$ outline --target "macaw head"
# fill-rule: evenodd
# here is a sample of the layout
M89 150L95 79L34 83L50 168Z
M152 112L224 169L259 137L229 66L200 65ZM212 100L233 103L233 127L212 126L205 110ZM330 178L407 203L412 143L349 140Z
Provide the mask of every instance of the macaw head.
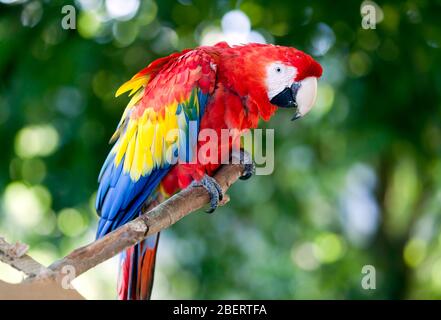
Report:
M230 48L232 53L227 64L231 73L229 78L235 91L240 95L246 97L256 104L261 116L266 120L279 108L291 108L295 110L292 120L300 118L309 112L315 103L317 92L317 80L322 74L322 67L310 56L295 48L271 45L252 44Z
M277 48L278 54L268 61L265 61L264 70L265 68L265 82L268 98L271 104L281 108L295 108L295 113L292 120L300 118L309 112L315 103L317 92L317 79L322 75L322 69L320 65L308 55L298 50L291 48L281 47Z

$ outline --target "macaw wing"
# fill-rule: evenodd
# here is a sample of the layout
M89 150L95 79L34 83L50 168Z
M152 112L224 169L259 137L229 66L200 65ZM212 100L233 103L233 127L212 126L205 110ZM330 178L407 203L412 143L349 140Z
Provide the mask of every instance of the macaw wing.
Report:
M99 185L96 202L96 209L101 218L98 227L97 237L100 237L132 219L140 212L142 206L155 190L162 179L176 162L177 158L189 161L193 156L193 151L196 145L200 119L204 113L208 98L214 89L216 75L215 62L211 56L203 51L198 49L179 53L157 60L136 75L119 89L116 95L129 91L132 97L111 140L115 143L102 168L98 179Z

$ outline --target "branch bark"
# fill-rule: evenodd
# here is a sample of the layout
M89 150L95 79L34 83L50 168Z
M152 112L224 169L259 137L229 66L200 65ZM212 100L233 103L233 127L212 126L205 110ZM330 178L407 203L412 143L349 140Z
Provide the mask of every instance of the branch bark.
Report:
M48 267L43 266L26 254L28 246L22 243L10 244L0 237L0 261L12 266L16 269L25 273L28 277L19 284L9 284L0 280L0 299L84 299L69 283L83 273L148 237L172 225L187 215L201 208L209 202L208 193L202 187L188 187L160 204L152 203L149 208L144 208L141 216L110 233L104 237L74 251L62 259L55 262ZM224 199L221 205L226 203L229 199L226 192L233 183L242 175L244 167L240 164L229 164L221 167L214 177L220 185L224 193Z
M83 273L118 254L120 252L132 246L151 235L169 227L190 213L195 211L201 208L209 202L209 197L207 192L202 187L188 187L158 205L151 210L143 213L141 216L122 226L100 239L95 241L88 245L77 249L62 259L53 263L49 268L56 277L60 276L66 266L75 271L75 278ZM242 175L243 169L243 165L239 164L229 164L221 167L214 177L218 182L222 188L224 194L235 181ZM228 201L228 197L225 195L223 204Z
M9 244L4 238L0 237L0 261L5 263L22 272L27 276L32 277L45 273L50 271L45 267L26 254L28 250L28 245L21 243Z

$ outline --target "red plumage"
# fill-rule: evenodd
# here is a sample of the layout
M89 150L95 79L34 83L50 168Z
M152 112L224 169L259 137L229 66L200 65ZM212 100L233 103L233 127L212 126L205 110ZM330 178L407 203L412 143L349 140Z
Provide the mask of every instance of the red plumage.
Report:
M147 110L152 122L170 112L169 107L187 103L195 89L209 99L202 106L205 111L199 113L200 119L199 132L205 129L213 129L220 138L222 129L234 130L236 137L228 141L227 147L220 145L221 139L214 141L197 141L198 150L209 144L218 144L217 148L208 148L218 150L217 161L206 163L191 163L179 162L170 168L159 164L148 172L134 171L132 176L142 181L142 177L165 172L160 181L159 190L168 195L188 186L192 181L199 180L206 174L212 176L220 165L220 159L227 159L234 143L238 141L237 136L246 130L256 128L260 119L269 120L278 107L270 102L268 82L268 66L276 62L296 70L294 78L288 80L298 82L309 77L321 77L322 67L308 55L297 49L271 45L252 44L232 47L225 43L220 43L214 46L207 46L181 52L156 60L137 74L116 93L118 94L130 90L134 93L139 94L123 117L115 138L124 141L116 147L123 147L133 152L132 157L142 156L140 149L133 151L140 142L136 137L144 133L145 117ZM150 296L159 234L127 250L122 261L118 296L122 299L145 299ZM107 165L103 174L105 179L98 193L97 209L107 208L99 228L100 235L118 226L119 217L114 215L112 206L106 206L109 182L113 181L111 174L113 169ZM135 122L138 131L131 133L135 140L128 142L125 135L126 129ZM125 192L127 186L121 183L121 190L118 185L110 187L119 192ZM110 199L124 200L115 191ZM146 202L153 193L149 188L149 193L144 196ZM137 200L143 195L137 194L133 199ZM133 219L133 208L129 208ZM111 171L107 177L106 170ZM133 196L128 192L127 197Z
M260 117L267 122L278 108L270 103L264 81L266 64L273 61L279 61L296 67L298 71L295 81L299 81L309 76L320 77L322 73L322 68L312 57L294 48L269 45L253 44L231 47L224 43L220 43L213 47L201 47L189 52L203 52L211 57L216 64L217 71L216 75L215 90L208 77L203 81L199 80L205 90L212 93L201 121L200 129L208 128L216 130L220 135L220 129L237 129L239 133L244 130L256 128ZM219 166L219 162L205 165L193 164L177 164L163 180L161 184L164 190L169 194L173 194L178 190L187 186L194 180L201 179L204 174L212 175ZM209 72L209 64L207 58L202 65L202 70ZM197 145L199 149L206 142L202 142ZM231 151L231 147L226 150Z

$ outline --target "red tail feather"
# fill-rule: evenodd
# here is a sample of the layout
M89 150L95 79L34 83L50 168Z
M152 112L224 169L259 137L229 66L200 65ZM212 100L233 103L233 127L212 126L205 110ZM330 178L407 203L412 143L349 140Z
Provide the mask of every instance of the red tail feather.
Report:
M121 267L118 288L118 296L120 300L148 300L151 294L153 283L155 263L159 237L159 232L158 234L151 236L137 245L126 250L123 254L121 260Z

